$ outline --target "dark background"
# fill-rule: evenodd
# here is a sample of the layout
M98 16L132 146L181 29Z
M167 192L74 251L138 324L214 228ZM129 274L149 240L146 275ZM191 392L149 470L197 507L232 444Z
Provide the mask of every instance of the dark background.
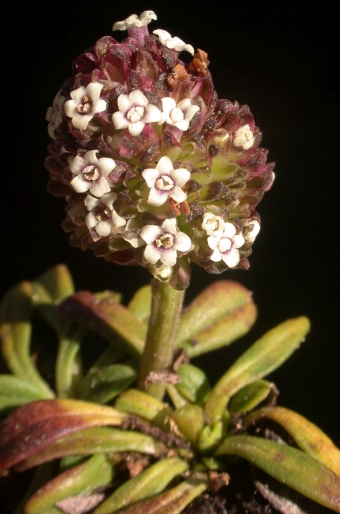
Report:
M151 30L161 28L208 52L215 85L220 97L249 104L263 135L262 145L270 149L269 157L276 162L277 180L258 208L262 218L261 232L255 244L249 272L231 271L219 276L208 275L194 265L191 285L187 294L188 300L213 280L230 278L239 281L252 290L259 309L259 318L250 335L242 342L203 359L209 363L210 375L213 382L245 348L265 331L287 318L304 314L311 318L312 329L307 341L281 369L270 376L281 390L280 403L301 413L321 427L340 446L340 344L338 287L339 245L339 107L336 89L339 76L336 66L338 29L334 2L322 2L318 9L305 2L298 3L251 1L225 2L219 1L183 2L176 1L159 2L151 0L122 2L73 0L46 3L41 8L34 2L9 2L2 14L1 79L2 86L1 103L1 258L0 287L2 292L22 279L32 279L50 266L63 261L68 265L74 277L77 288L95 291L108 288L125 291L125 300L131 298L132 290L150 280L145 269L118 267L70 247L60 225L63 218L64 202L46 192L47 172L43 167L48 141L45 114L61 84L71 73L71 61L103 35L110 34L113 22L124 19L131 14L152 8L158 15L158 21L152 23ZM115 32L117 39L125 38L125 33Z

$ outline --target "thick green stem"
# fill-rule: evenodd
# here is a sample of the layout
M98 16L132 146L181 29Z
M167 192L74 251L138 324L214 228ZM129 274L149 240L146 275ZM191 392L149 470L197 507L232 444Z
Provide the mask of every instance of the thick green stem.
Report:
M165 389L165 384L159 383L150 383L154 377L157 381L157 372L162 372L167 371L172 363L175 346L175 341L177 334L184 296L184 291L176 291L171 285L162 283L154 278L151 283L152 287L152 298L151 313L146 340L145 346L141 360L139 375L138 386L140 389L145 390L150 394L158 399L162 399Z

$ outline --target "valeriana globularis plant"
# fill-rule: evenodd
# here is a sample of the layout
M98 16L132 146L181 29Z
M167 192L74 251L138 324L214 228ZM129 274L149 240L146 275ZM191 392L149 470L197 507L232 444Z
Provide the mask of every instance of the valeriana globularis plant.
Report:
M215 282L183 309L184 290L189 286L191 262L216 275L230 268L245 269L261 222L255 207L273 182L273 163L267 163L267 150L260 146L261 134L248 107L218 97L213 85L207 53L158 28L150 34L147 25L158 18L152 10L114 24L113 29L127 31L127 37L120 42L107 35L75 60L72 77L64 82L47 112L48 130L51 140L46 166L50 174L48 190L66 201L66 217L61 226L70 234L70 244L118 264L146 266L153 276L150 284L137 291L126 307L117 292L75 292L70 274L64 265L56 266L33 281L21 283L8 292L1 305L2 354L9 372L0 376L0 409L3 419L0 430L0 469L5 481L32 467L36 471L24 498L13 498L7 512L34 514L79 513L172 514L183 512L317 512L318 504L340 513L340 452L322 431L298 413L276 405L278 392L274 384L264 378L297 350L310 328L306 317L291 319L270 330L254 343L212 387L204 371L191 363L191 359L230 344L249 331L257 316L251 293L238 283L224 279ZM35 344L43 355L44 344L57 340L54 378L31 351L32 329L42 321L55 333L35 333Z

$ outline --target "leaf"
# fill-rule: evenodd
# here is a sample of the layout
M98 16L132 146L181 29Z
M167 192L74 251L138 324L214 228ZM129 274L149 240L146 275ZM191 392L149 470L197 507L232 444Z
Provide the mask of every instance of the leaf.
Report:
M298 317L284 322L269 331L256 342L230 367L213 388L205 407L206 423L210 424L220 420L228 402L231 396L245 386L267 375L276 369L298 348L308 332L310 327L309 320L305 317Z
M204 426L204 422L203 409L198 405L189 404L184 406L177 409L172 415L172 419L174 420L180 431L185 437L186 439L195 444Z
M340 478L329 468L310 456L295 448L257 437L244 435L227 437L222 443L215 453L215 456L228 455L235 455L246 459L264 471L277 480L287 485L305 496L322 505L331 509L336 512L340 513Z
M208 486L207 478L202 474L197 474L173 488L156 496L140 501L125 509L121 510L119 514L180 514L184 509L188 505L198 496L206 490Z
M266 418L270 419L278 423L292 436L296 443L302 450L327 466L340 476L340 451L333 443L325 433L315 425L299 414L283 407L266 407L250 413L244 420L243 423L245 427L259 420Z
M256 407L260 403L266 399L271 392L275 391L275 387L274 384L267 381L261 379L254 382L245 386L236 393L231 399L228 407L231 412L238 414L242 414L248 412Z
M210 385L207 377L205 373L199 368L190 364L183 364L178 368L178 373L182 380L177 385L176 383L175 387L181 395L189 401L193 403L200 403L204 401L208 395L210 391Z
M79 495L83 498L91 494L96 488L105 486L112 481L114 474L114 469L112 464L104 454L98 454L89 458L86 462L74 467L59 475L50 481L33 495L28 501L25 506L25 514L57 514L61 512L55 505L64 500Z
M54 394L46 383L42 378L34 365L30 353L30 347L32 327L30 322L32 314L32 285L28 282L23 282L13 288L5 295L1 304L0 317L0 338L2 342L2 354L10 370L16 375L32 383L44 398L53 398Z
M90 383L87 381L88 388L83 388L80 395L80 398L91 402L103 404L108 402L114 398L128 387L132 383L135 381L137 374L133 366L120 364L112 364L92 372L89 376Z
M45 398L41 391L35 387L32 383L23 378L8 374L0 375L0 412L6 411L35 400L40 400Z
M256 308L252 300L251 292L236 282L230 281L218 281L209 286L191 302L182 315L176 343L178 347L184 347L191 358L229 344L249 331L256 318Z
M137 318L146 323L150 317L151 307L151 298L152 300L151 285L146 285L141 288L137 291L128 305L128 308Z
M123 413L119 412L113 408L75 400L61 399L57 400L45 400L29 403L10 413L3 423L0 429L0 473L5 470L49 446L55 440L67 434L81 430L89 427L106 425L119 426L127 416Z
M165 430L168 430L167 420L172 412L170 408L166 404L144 392L132 388L123 392L115 402L115 408L120 411L136 415L152 421Z
M66 299L59 307L59 312L71 320L99 334L107 340L135 357L140 357L143 349L147 330L147 326L131 312L127 308L116 302L106 298L101 300L94 295L87 291L79 291L72 296Z
M175 457L173 458L167 458L159 461L145 470L135 477L129 480L117 489L114 492L106 501L95 510L94 514L109 514L144 499L157 494L164 490L167 486L176 476L185 472L188 468L188 464L180 458Z
M82 369L80 353L81 343L86 331L82 327L72 326L67 326L59 341L59 345L56 363L55 378L57 394L59 398L65 398L74 396L82 376Z
M49 446L30 457L20 462L15 468L19 471L23 471L30 468L51 460L73 455L89 455L99 453L135 452L144 453L149 455L162 456L164 452L164 447L152 436L134 431L103 427L99 427L80 430L69 434L54 441Z

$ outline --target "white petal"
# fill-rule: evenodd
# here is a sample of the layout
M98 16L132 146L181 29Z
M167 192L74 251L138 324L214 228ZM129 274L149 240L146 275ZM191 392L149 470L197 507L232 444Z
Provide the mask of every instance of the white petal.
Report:
M72 122L73 126L79 130L86 130L87 127L89 122L93 117L92 113L87 115L77 115L72 118Z
M164 45L167 40L170 39L171 39L171 34L166 31L162 29L156 29L158 30L154 30L153 33L154 34L159 37L160 42Z
M224 237L232 238L236 233L236 229L234 225L232 223L226 222L225 224L225 228L223 234Z
M101 84L98 82L90 82L92 83L88 84L87 89L88 96L90 96L92 100L93 103L97 101L99 99L100 93L103 87L103 84ZM106 108L106 104L105 102L105 106Z
M154 105L153 104L149 104L146 108L146 113L143 118L143 122L148 123L157 122L161 120L162 114L160 110Z
M160 253L157 249L153 244L148 244L150 245L147 245L144 251L144 257L148 263L154 264L158 261L160 257Z
M84 156L84 163L97 164L98 162L97 156L98 150L89 150L91 151L87 151Z
M80 174L76 176L75 177L70 183L76 192L81 193L82 193L90 189L91 185L91 183L85 180L84 179L82 175L83 174Z
M111 189L107 181L104 177L100 177L90 188L90 193L97 197L101 197L105 194L109 192L110 192Z
M115 227L121 227L125 225L126 224L126 220L118 215L116 211L114 209L112 212L112 220Z
M91 211L100 204L100 200L97 198L92 197L94 196L88 195L87 195L84 201L84 203L88 211Z
M191 240L185 233L181 232L180 232L176 235L175 240L175 242L173 246L174 249L178 251L185 252L191 249Z
M128 121L122 112L118 111L114 113L113 112L112 119L113 123L116 129L118 130L126 128L129 126L129 122Z
M159 226L153 225L146 225L141 229L140 233L140 237L149 245L155 241L157 237L158 237L162 234L162 230Z
M170 218L172 219L166 219L161 226L164 232L167 232L173 235L176 235L178 231L177 226L177 222L175 218Z
M171 124L180 130L184 131L188 130L190 122L189 121L189 120L184 119L174 123L173 122L169 123Z
M214 233L213 235L211 235L207 238L207 242L209 247L214 250L217 246L220 239L220 234L215 235Z
M84 160L80 155L75 155L77 156L72 156L68 159L69 167L72 173L76 175L80 175L79 174L85 165L85 161Z
M180 169L173 169L171 176L174 180L176 184L177 185L181 187L185 185L188 180L189 180L191 175L189 171L187 169L183 168L178 168Z
M134 105L132 101L130 100L129 95L125 94L121 94L118 98L117 101L118 107L121 112L121 113L125 113ZM114 117L116 113L114 113L113 116Z
M85 222L87 227L90 229L96 226L98 222L98 221L95 215L91 212L85 217Z
M117 195L115 192L111 191L110 193L107 193L101 197L100 202L105 204L108 208L112 210L113 208L113 204L117 197Z
M243 236L241 235L243 234L238 234L233 237L233 247L238 248L242 247L245 241Z
M193 117L200 109L198 105L191 105L187 110L185 113L185 119L191 121L191 120Z
M70 92L71 99L72 98L75 102L77 106L80 102L81 104L82 99L86 94L87 93L87 89L83 86L82 86L77 89Z
M116 164L114 160L110 158L100 158L97 163L98 167L100 170L101 174L105 177L116 167Z
M129 97L134 106L135 105L146 107L148 105L148 101L145 95L139 90L135 90L130 93Z
M160 100L162 101L163 113L164 113L168 115L175 107L176 109L176 103L174 99L170 97L165 97Z
M134 123L129 123L128 126L129 131L132 136L138 136L142 131L145 125L146 124L141 121Z
M100 221L96 226L96 231L100 236L105 237L109 235L111 231L111 223L107 221Z
M234 248L233 248L227 252L223 254L222 253L222 258L225 263L231 268L235 267L239 262L240 260L240 256L238 250Z
M160 258L161 262L170 267L172 267L176 264L177 258L177 254L176 250L172 249L167 249L166 251L161 253Z
M148 186L150 188L154 187L157 179L160 175L160 172L155 168L151 169L145 169L142 173L142 175Z
M180 187L176 186L169 195L170 197L178 203L182 203L183 202L187 199L187 195Z
M167 192L162 192L156 188L152 188L150 191L147 201L148 204L157 207L163 205L166 201L168 197L168 196Z
M67 116L72 118L77 112L76 108L78 104L73 100L69 100L65 102L64 107L64 111Z
M93 114L102 112L106 110L107 104L105 100L103 99L98 99L97 101L93 102L92 107L92 112Z
M217 249L218 248L215 248L211 256L210 255L210 259L214 262L220 262L222 259L222 257L220 253Z
M159 161L156 167L158 171L162 174L166 174L171 176L171 174L173 170L173 165L171 161L167 156L163 156Z

